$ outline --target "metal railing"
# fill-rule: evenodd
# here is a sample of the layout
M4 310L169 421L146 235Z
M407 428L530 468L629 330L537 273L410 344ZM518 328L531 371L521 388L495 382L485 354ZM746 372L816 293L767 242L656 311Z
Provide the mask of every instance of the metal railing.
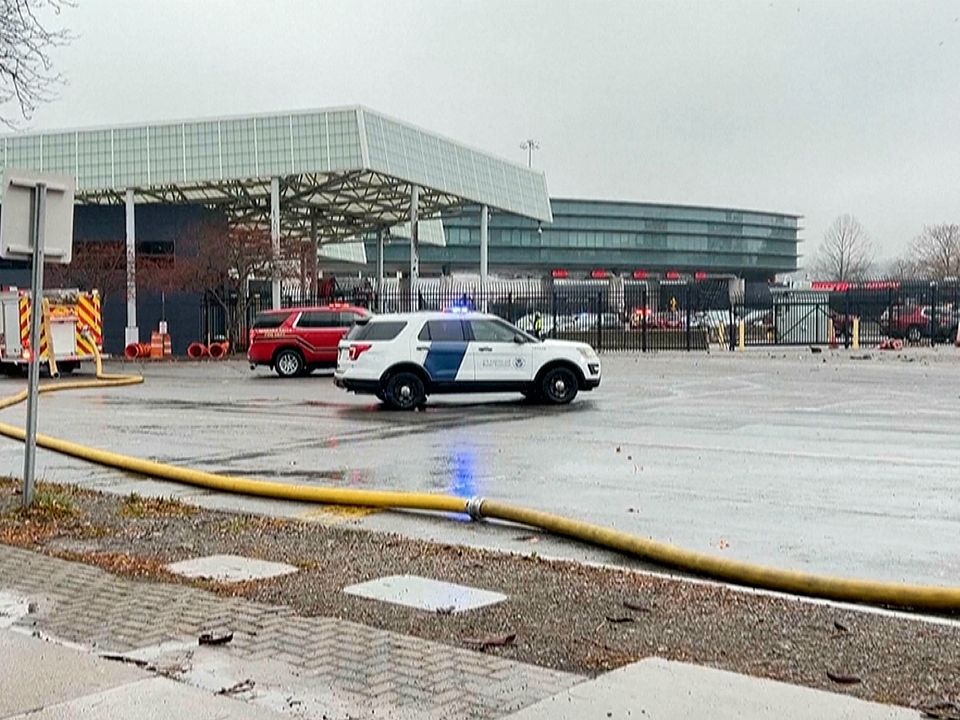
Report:
M486 288L434 285L411 292L408 286L385 287L381 293L366 283L312 296L286 290L282 295L284 308L341 303L367 308L375 312L405 312L415 310L473 309L493 313L540 337L584 341L601 351L643 352L667 350L704 351L710 344L736 349L743 325L743 346L853 345L855 330L858 345L876 345L892 337L918 345L954 341L960 309L960 284L924 282L876 283L830 291L775 288L759 299L730 294L728 281L705 281L648 284L644 282L547 284L520 290L507 285ZM229 339L234 348L245 348L248 331L257 315L270 307L270 298L256 293L239 302L237 298L208 297L203 304L201 326L204 337Z

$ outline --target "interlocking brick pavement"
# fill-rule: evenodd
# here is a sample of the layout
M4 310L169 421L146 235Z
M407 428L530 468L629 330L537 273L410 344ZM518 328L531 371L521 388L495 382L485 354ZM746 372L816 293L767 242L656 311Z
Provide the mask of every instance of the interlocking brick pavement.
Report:
M333 694L355 701L352 717L382 717L385 705L410 718L481 719L502 717L566 689L584 678L332 618L299 616L289 607L264 605L243 599L225 598L188 586L122 579L95 567L6 546L0 546L0 590L10 590L40 602L41 612L20 620L53 637L111 652L127 652L168 642L194 641L201 632L213 630L234 631L230 651L250 660L269 660L287 663L297 674L327 686Z

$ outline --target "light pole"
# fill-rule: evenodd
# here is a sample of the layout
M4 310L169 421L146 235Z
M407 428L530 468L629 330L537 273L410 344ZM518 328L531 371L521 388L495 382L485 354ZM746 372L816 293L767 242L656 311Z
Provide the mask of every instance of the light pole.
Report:
M532 167L532 152L540 148L539 142L532 138L528 138L521 143L520 148L528 151L528 168Z

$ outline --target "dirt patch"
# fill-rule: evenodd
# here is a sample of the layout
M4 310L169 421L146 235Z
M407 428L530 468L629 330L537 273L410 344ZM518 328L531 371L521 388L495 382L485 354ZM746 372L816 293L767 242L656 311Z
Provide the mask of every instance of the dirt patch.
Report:
M593 674L655 655L903 705L930 705L954 700L958 691L957 669L960 665L960 627L836 608L622 570L410 540L397 536L306 522L281 520L190 508L173 501L147 501L61 488L74 510L24 517L18 509L20 498L15 484L0 481L0 541L95 565L117 574L143 579L190 584L222 594L291 607L301 614L337 617L461 647L474 647L475 639L515 637L508 643L486 645L485 651L550 668ZM343 586L392 574L415 574L502 592L508 601L465 613L428 613L342 594ZM300 572L264 581L235 584L191 581L167 573L165 563L216 553L228 553L294 564Z

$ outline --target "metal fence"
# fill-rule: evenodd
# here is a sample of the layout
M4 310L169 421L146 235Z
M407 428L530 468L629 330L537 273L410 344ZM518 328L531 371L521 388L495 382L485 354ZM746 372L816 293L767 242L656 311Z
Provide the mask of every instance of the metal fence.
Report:
M960 310L960 286L956 283L880 282L815 289L753 288L753 292L732 291L730 280L718 280L659 282L598 280L568 282L496 281L481 289L475 285L424 281L414 293L403 283L386 284L379 292L366 281L338 285L327 292L304 296L286 289L282 296L283 307L311 306L339 302L364 307L378 313L420 310L474 309L492 313L542 337L585 341L602 351L706 350L710 344L736 348L742 324L744 346L852 345L856 329L859 345L872 346L894 337L915 345L955 341ZM269 293L261 290L242 300L211 294L203 304L202 325L206 338L227 338L235 348L242 349L255 316L270 306Z

